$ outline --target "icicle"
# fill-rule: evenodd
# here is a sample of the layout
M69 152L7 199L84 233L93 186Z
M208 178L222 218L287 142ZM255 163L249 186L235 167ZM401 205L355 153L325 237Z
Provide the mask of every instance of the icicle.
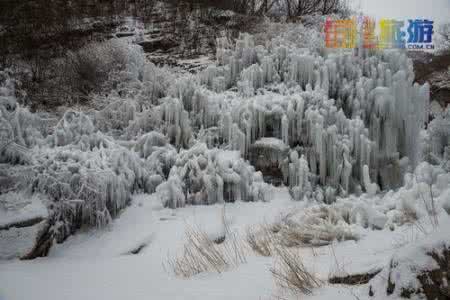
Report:
M370 196L374 196L378 190L378 187L376 183L371 183L369 172L369 167L366 165L364 165L363 168L363 181L366 191L369 195Z
M289 165L289 185L291 193L293 196L294 200L298 201L303 199L306 194L311 191L311 187L309 181L309 171L308 164L306 160L303 155L299 160L297 151L292 151L290 156L291 162Z
M297 55L293 55L290 59L291 61L288 73L288 80L298 83L304 90L307 84L313 84L314 74L314 58L310 56L302 55L301 56Z
M282 123L282 138L283 142L287 145L289 145L289 125L288 118L285 116L287 115L283 115L281 123Z

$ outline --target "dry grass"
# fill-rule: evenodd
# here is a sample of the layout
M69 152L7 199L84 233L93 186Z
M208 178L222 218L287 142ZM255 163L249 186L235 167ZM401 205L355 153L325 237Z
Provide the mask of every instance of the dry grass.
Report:
M246 250L244 243L241 242L234 233L228 233L225 240L221 244L217 244L214 240L210 239L206 233L198 229L188 228L186 235L187 241L184 247L183 255L168 260L168 264L175 274L180 277L187 278L205 272L216 272L220 273L246 262L246 258L245 254Z
M262 256L274 256L274 247L297 247L302 246L315 247L329 245L335 240L341 241L346 240L358 240L359 237L349 229L348 224L343 216L333 209L322 207L311 210L298 221L294 220L294 214L289 214L280 218L280 221L272 224L263 224L248 228L246 235L246 240L254 252Z
M280 240L284 246L290 247L301 246L322 246L331 244L335 240L341 241L348 240L358 240L358 236L349 230L343 217L339 215L331 209L324 207L320 209L309 213L299 222L290 219L286 219L279 233L280 235Z
M271 271L278 285L283 288L287 289L294 294L311 294L313 289L318 287L323 283L315 275L307 270L303 264L299 253L294 250L278 246L274 248L278 258L278 262Z
M271 227L265 224L254 228L247 228L246 239L248 243L254 252L262 256L268 257L274 255L274 246L277 242L277 238Z
M418 221L419 218L415 209L412 207L408 205L405 204L400 206L400 210L402 214L401 217L400 221L399 219L400 225L407 224L407 223L412 224Z

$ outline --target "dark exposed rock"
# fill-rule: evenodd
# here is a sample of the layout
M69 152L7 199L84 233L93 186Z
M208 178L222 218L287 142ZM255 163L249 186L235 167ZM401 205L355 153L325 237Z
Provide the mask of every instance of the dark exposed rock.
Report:
M447 53L436 55L424 52L409 52L408 54L413 60L415 75L415 79L418 83L422 84L429 81L431 88L431 99L439 102L445 108L450 102L450 75L448 69L450 66L450 53Z
M115 36L119 38L128 37L134 36L136 34L133 32L118 32L120 33L116 33Z
M205 56L214 57L216 38L225 35L230 38L237 37L240 31L251 31L258 23L262 21L262 18L242 15L226 10L218 8L214 8L199 1L188 2L180 1L156 1L150 14L140 19L143 24L144 30L142 38L138 43L143 47L145 52L151 53L150 60L156 64L164 64L175 65L179 59L196 58Z
M47 256L54 242L54 236L51 230L51 226L48 221L44 221L44 225L38 234L33 249L32 247L31 251L21 257L21 259L25 260L34 259L38 257L43 257Z
M281 140L273 138L265 138L255 142L250 148L249 153L249 159L250 163L254 166L257 171L261 171L264 177L264 181L271 183L275 185L281 185L284 180L282 170L282 163L288 156L289 151L289 147L282 142Z
M5 176L1 176L0 174L0 194L5 193L10 190L14 188L15 187L15 183L13 179L11 177Z
M168 51L169 50L175 48L178 44L173 40L169 38L168 38L161 37L150 40L146 40L138 43L141 47L142 46L145 52L154 52L158 50Z
M148 244L146 243L142 243L144 244L141 244L134 248L129 251L130 252L124 253L127 255L136 255L140 253L141 253L142 250L148 246Z
M1 243L0 248L0 259L23 258L33 258L47 255L49 249L52 243L52 239L48 239L49 226L47 220L39 219L42 221L38 222L39 218L35 218L29 220L12 224L7 228L4 225L0 231L0 239Z
M220 236L216 238L215 238L213 242L216 244L221 244L226 240L226 236L224 235L222 235Z
M351 274L344 276L334 276L329 279L329 283L334 284L358 285L365 284L366 284L379 273L381 272L381 269L377 269L361 274Z
M429 250L424 253L428 258L427 263L423 263L423 259L416 258L422 262L422 265L418 264L413 258L403 257L400 258L396 257L392 258L388 267L379 275L375 278L382 281L385 285L385 290L377 290L373 284L369 285L369 295L374 296L378 293L382 293L386 295L396 295L402 298L410 299L416 295L425 296L426 299L441 300L446 300L450 299L450 286L446 283L450 282L450 246L443 243L432 250Z
M0 230L8 230L11 228L22 228L36 225L44 220L42 217L37 217L33 218L17 222L15 222L0 226Z

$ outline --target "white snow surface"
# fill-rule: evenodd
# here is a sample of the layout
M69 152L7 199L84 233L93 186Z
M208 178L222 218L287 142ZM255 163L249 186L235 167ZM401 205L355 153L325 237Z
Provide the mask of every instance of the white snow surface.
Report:
M46 198L34 193L31 197L29 195L20 193L11 192L6 194L0 195L0 227L10 224L36 218L45 218L48 214L47 209L42 200Z
M104 230L82 232L70 237L65 243L54 247L48 257L29 261L0 261L0 298L9 300L34 299L75 299L137 299L275 299L279 296L289 300L296 298L277 287L270 272L274 264L274 258L260 257L249 251L247 255L247 263L223 273L204 273L188 279L178 279L167 265L167 259L180 252L183 247L185 230L190 226L195 226L212 235L219 234L223 229L220 221L223 210L231 230L243 236L248 226L275 222L288 212L300 212L318 204L292 201L286 188L278 188L272 201L251 203L241 202L207 206L190 206L174 210L163 208L160 201L153 196L139 194L133 198L131 206L126 210ZM421 234L414 225L405 226L392 231L387 228L377 231L355 227L361 237L359 241L347 241L316 248L299 248L305 266L324 280L335 274L362 273L387 265L392 255L410 248L406 245L413 239L422 239ZM355 294L361 299L369 299L367 285L357 286L325 285L302 299L352 299ZM133 255L128 252L142 244L148 245L138 254ZM432 246L434 239L426 236L424 242ZM448 215L442 224L443 232L448 224Z
M262 138L254 142L255 146L261 146L269 148L272 148L276 150L282 151L287 149L288 148L287 146L282 140L274 138Z

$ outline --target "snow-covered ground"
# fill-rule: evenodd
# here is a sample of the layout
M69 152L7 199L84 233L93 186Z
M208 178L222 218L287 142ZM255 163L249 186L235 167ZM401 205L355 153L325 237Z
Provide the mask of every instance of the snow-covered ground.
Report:
M71 237L63 244L53 248L48 257L27 261L0 261L0 299L12 300L79 299L235 299L297 299L277 286L271 273L276 258L259 256L247 249L247 262L223 273L205 273L186 279L176 277L168 265L168 259L181 251L185 240L185 229L190 226L200 228L212 236L223 234L222 216L223 212L229 227L244 239L247 228L265 223L277 222L284 214L301 211L314 203L292 202L286 188L277 188L271 202L245 203L205 206L192 206L173 210L163 208L155 196L135 195L131 205L107 229L80 233ZM336 242L330 245L315 248L306 247L298 249L306 267L324 281L335 274L357 274L371 271L386 265L394 253L403 253L404 246L425 236L415 225L401 227L394 231L387 228L375 231L358 228L362 238L358 241ZM302 299L369 299L367 285L356 286L326 285L313 291L312 295L302 296ZM137 255L129 252L142 245L146 245ZM448 228L449 222L444 219L443 228Z
M270 259L251 258L248 263L235 270L221 274L203 274L191 279L178 279L163 267L170 255L180 250L184 242L184 232L188 224L200 226L209 232L219 234L222 229L220 223L223 206L219 205L181 208L175 211L161 208L159 200L151 196L137 196L130 207L105 231L83 233L72 237L64 244L53 249L48 258L37 259L31 262L22 262L2 263L0 269L1 294L4 299L54 299L58 298L75 299L251 299L268 298L272 291L272 278L269 270L271 263ZM226 214L234 228L242 229L246 225L261 222L266 218L272 219L288 205L293 205L284 189L273 202L267 203L242 203L225 205ZM125 254L142 243L149 243L138 255Z

